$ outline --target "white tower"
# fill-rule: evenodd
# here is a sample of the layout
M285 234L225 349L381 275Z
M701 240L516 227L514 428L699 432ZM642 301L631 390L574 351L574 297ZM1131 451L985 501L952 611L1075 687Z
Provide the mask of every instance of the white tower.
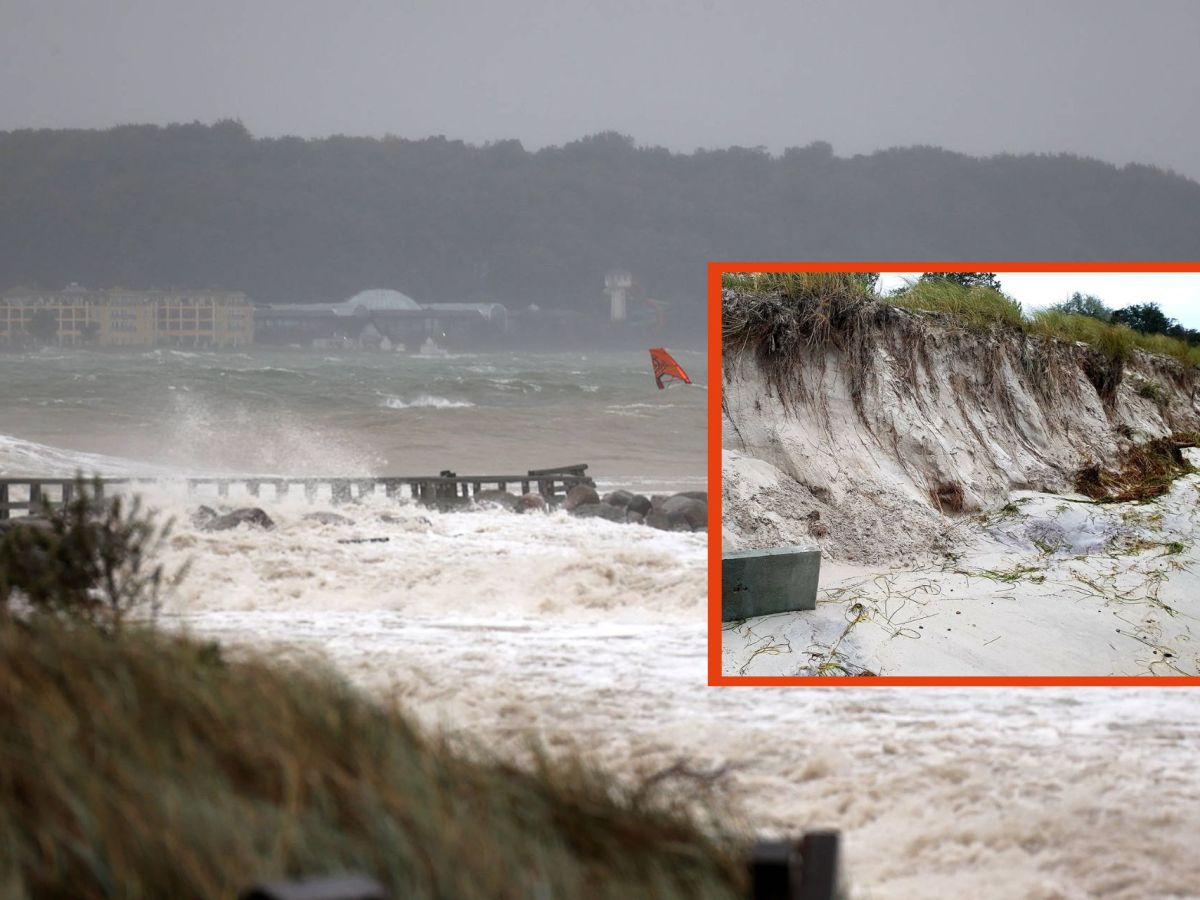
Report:
M605 278L605 291L610 297L610 321L624 321L626 317L626 296L632 285L632 276L628 271L615 270L608 273Z

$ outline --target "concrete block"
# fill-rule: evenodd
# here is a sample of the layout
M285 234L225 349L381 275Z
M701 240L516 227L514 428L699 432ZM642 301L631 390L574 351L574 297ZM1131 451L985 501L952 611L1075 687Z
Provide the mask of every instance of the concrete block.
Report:
M724 554L722 562L722 619L727 621L784 612L815 609L820 563L820 547L799 545L763 550L753 550Z

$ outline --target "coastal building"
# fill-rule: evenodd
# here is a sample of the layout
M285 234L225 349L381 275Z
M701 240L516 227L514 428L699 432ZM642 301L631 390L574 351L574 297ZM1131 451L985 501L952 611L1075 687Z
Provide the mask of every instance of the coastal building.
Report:
M253 308L244 294L236 292L179 290L128 291L123 289L91 290L73 284L60 291L34 291L17 287L0 295L0 345L15 347L48 344L59 346L170 346L200 348L240 347L252 344L254 327Z
M441 347L460 347L477 346L509 332L508 310L502 304L491 302L419 303L399 291L371 288L339 303L262 305L255 309L255 335L260 343L314 347L348 346L387 349L403 347L415 351L430 342Z
M617 322L625 321L627 315L627 297L633 285L632 274L624 270L612 270L605 276L605 292L610 298L610 321Z

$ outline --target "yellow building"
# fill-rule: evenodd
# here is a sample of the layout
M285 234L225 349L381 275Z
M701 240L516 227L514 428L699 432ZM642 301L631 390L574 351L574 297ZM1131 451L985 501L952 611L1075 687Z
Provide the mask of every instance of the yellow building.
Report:
M19 346L47 343L62 346L120 346L243 347L253 341L253 310L244 293L209 291L90 291L73 284L60 292L38 292L14 288L0 297L0 345Z

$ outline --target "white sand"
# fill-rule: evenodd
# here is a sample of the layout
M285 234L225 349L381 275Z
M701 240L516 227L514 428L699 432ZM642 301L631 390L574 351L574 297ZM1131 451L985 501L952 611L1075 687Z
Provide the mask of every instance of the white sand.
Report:
M865 670L881 675L1200 675L1200 551L1200 475L1177 479L1169 494L1147 503L1098 505L1073 497L1017 492L1009 505L955 524L943 543L956 549L921 566L870 567L829 561L823 565L817 609L727 624L723 637L723 669L727 674L774 675L856 674Z

